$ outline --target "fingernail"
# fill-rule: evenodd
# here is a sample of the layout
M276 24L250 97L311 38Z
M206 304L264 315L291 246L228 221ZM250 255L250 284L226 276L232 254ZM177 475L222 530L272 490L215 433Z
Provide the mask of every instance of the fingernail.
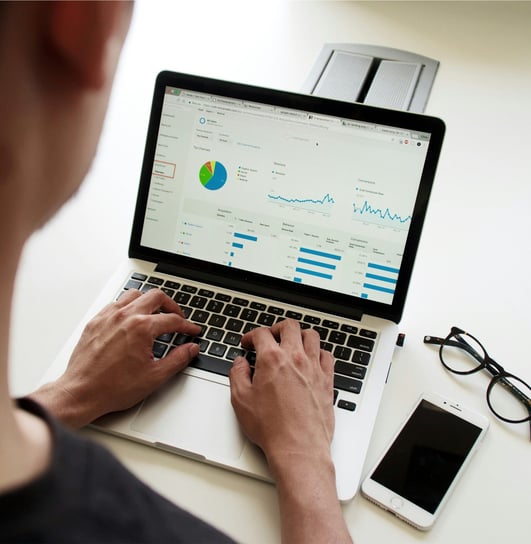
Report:
M189 353L191 358L195 358L199 353L200 349L198 344L192 343L191 343L189 347Z

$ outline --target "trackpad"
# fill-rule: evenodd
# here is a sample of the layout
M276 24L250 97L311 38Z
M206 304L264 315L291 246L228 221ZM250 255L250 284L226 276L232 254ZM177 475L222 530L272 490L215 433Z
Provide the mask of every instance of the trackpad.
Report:
M132 430L148 435L158 442L199 455L209 458L239 458L245 443L245 439L240 429L230 402L230 390L228 386L184 374L180 374L145 400L143 405L131 425Z

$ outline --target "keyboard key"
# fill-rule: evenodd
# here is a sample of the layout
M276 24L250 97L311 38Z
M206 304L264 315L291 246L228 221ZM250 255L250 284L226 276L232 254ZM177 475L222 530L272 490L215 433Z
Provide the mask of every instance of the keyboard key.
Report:
M336 359L341 359L347 361L349 361L352 355L352 349L342 346L336 346L334 350L333 354Z
M161 290L162 291L168 296L172 299L175 293L176 292L172 289L166 288L167 287L162 287Z
M163 357L166 350L168 346L159 342L154 342L152 350L153 352L154 357L159 359Z
M368 365L368 364L370 360L370 353L360 351L356 350L354 353L352 360L353 362L364 365Z
M270 326L274 324L275 320L275 316L270 314L265 313L261 313L256 322L260 325L266 326Z
M326 351L332 352L332 351L334 347L330 342L325 342L321 341L320 344L321 349L325 350Z
M219 341L223 338L224 332L222 329L218 329L218 328L213 327L208 330L208 331L206 335L206 338L212 340Z
M241 348L231 347L228 351L226 357L228 359L232 361L238 357L240 356L244 356L246 351Z
M152 284L146 284L148 283L144 284L141 290L142 293L146 293L151 290L153 289L157 289L158 287Z
M352 335L348 337L347 345L350 347L367 351L371 352L374 346L374 341L369 339L365 339L361 337Z
M241 320L250 321L254 322L258 316L258 312L259 311L246 308L244 309L243 309L240 315Z
M374 339L377 337L377 333L374 331L369 330L365 329L361 329L359 332L359 335L367 338Z
M260 311L262 311L266 310L266 306L265 304L253 301L250 304L250 308Z
M328 335L328 329L318 326L313 327L313 328L319 335L321 340L326 340Z
M216 300L210 300L206 306L206 310L216 313L220 313L223 308L224 304L220 301Z
M167 343L171 342L174 333L165 333L158 336L156 340Z
M347 362L341 361L336 361L335 367L334 369L336 373L358 379L363 380L366 374L366 367L355 365Z
M342 324L340 328L341 330L342 331L351 334L357 334L358 332L358 328L354 326L347 324Z
M192 341L193 338L191 336L181 333L177 333L174 339L173 340L173 345L178 346L176 345L181 345Z
M338 375L334 375L334 387L338 389L350 392L350 393L359 394L361 390L362 385L361 381L349 378L344 376Z
M299 321L301 320L303 316L302 313L294 311L289 310L287 311L286 312L286 318L294 319L295 320Z
M304 322L316 325L320 324L320 318L310 315L306 315L303 319Z
M249 305L249 301L245 299L238 297L234 297L232 301L233 304L246 307L247 306Z
M205 290L204 288L199 290L198 295L201 296L209 298L211 298L214 296L214 292L212 290L206 289Z
M192 308L184 306L181 306L180 308L183 313L183 314L185 318L189 318L189 317L192 312Z
M230 302L231 300L231 296L228 295L223 293L218 293L215 295L215 299L224 302Z
M147 280L147 275L137 272L135 272L131 274L131 279L136 280L143 282Z
M191 295L187 293L180 291L179 290L174 297L175 303L176 301L179 305L183 304L187 304L191 297Z
M136 280L130 279L126 284L124 287L124 290L136 289L140 289L142 282Z
M228 347L224 345L219 343L213 343L208 351L208 354L217 356L218 357L223 357Z
M342 345L345 343L346 339L346 333L333 330L332 332L331 330L329 337L329 341L333 343Z
M238 317L239 313L240 313L241 309L240 307L232 304L227 304L224 310L223 309L223 314L230 317Z
M356 407L356 403L355 403L341 399L337 404L338 408L344 409L350 411L355 411Z
M241 330L242 334L244 334L251 331L252 330L261 326L256 323L252 323L248 322L250 323L246 323L242 331Z
M323 319L322 326L323 326L330 329L338 329L339 327L339 323L337 322L326 319L324 321Z
M230 318L227 322L226 326L225 328L230 331L240 332L243 326L244 322L240 320L232 318Z
M209 341L201 338L195 338L193 341L194 343L199 345L200 351L202 353L206 351L210 343Z
M207 302L207 300L205 297L201 297L197 295L193 297L192 298L189 304L189 305L195 308L204 308Z
M209 312L200 309L196 309L192 314L190 319L198 323L206 323L210 315Z
M268 308L268 312L277 316L280 315L284 315L284 309L274 306L269 306Z
M188 293L192 293L192 294L197 292L197 287L185 284L181 288L182 291Z
M159 286L163 284L163 279L157 277L151 276L150 278L149 276L148 282L154 285L155 285Z
M215 327L223 327L227 319L226 317L220 315L214 314L213 314L210 319L209 318L208 324Z
M166 287L172 289L177 290L180 288L180 284L176 282L170 280L166 280L164 284L165 286Z
M241 335L233 332L228 331L226 334L223 341L224 343L232 346L236 346L240 345L241 337Z

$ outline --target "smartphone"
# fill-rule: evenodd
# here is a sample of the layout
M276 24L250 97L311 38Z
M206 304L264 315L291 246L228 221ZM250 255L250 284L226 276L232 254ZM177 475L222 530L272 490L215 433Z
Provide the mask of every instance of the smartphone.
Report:
M432 527L471 458L483 439L488 427L488 420L482 415L472 411L451 400L434 393L425 393L419 400L390 444L362 484L362 495L420 530L427 530Z

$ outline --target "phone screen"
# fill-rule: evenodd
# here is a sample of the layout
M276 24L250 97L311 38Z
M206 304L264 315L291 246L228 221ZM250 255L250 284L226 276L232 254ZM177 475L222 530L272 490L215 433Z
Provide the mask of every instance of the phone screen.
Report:
M481 432L479 427L423 399L393 443L371 476L371 479L427 511L433 515Z

